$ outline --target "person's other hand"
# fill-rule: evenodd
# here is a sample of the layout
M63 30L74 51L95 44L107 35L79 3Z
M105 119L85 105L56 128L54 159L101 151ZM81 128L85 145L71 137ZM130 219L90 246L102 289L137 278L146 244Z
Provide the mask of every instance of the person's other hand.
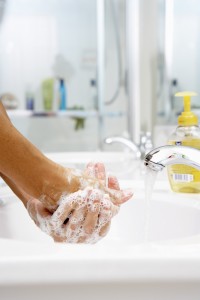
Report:
M42 203L47 208L53 213L56 209L63 194L70 194L80 190L83 190L89 187L92 189L97 189L109 195L110 199L114 204L119 205L125 202L132 197L133 193L129 190L120 190L118 182L115 176L108 176L106 181L106 174L104 165L101 163L89 163L85 171L82 171L74 169L65 168L61 166L57 165L57 169L53 171L53 176L44 187L42 195L39 197L32 197L39 199Z
M121 199L114 197L110 197L105 191L109 191L112 196L115 192L120 191L119 183L115 176L109 176L106 178L105 166L101 163L89 163L83 175L90 178L95 178L100 181L102 187L104 185L105 190L92 189L88 187L84 189L67 196L65 194L60 201L59 206L53 214L48 211L41 202L35 199L30 200L27 207L30 215L37 225L44 231L51 236L52 236L55 241L77 243L94 243L106 235L110 227L111 219L119 212L119 202L122 203L132 197L132 193ZM116 199L120 200L116 204ZM116 195L119 197L120 193Z
M95 243L107 234L112 217L118 213L119 207L113 204L110 200L108 195L104 194L100 190L87 188L87 189L78 191L69 195L63 196L57 209L53 214L46 209L41 202L36 199L28 200L27 209L31 217L40 229L52 237L53 237L54 241L72 243Z

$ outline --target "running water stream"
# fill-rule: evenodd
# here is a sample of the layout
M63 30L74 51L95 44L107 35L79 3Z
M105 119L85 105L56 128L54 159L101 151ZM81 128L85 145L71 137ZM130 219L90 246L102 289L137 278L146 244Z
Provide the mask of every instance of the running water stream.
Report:
M148 242L149 240L150 222L151 214L150 212L152 195L156 179L157 175L158 172L154 171L149 168L147 168L145 176L145 208L144 215L144 243Z

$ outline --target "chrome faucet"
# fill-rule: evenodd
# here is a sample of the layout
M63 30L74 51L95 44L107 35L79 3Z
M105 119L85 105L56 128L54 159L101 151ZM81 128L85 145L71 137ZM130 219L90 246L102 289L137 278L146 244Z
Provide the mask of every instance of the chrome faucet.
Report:
M104 140L105 143L108 144L116 143L120 143L128 147L130 150L134 152L137 158L140 158L141 156L141 152L139 148L135 143L128 139L123 137L117 136L113 137L109 137Z
M148 132L144 134L141 134L140 140L140 144L138 145L129 139L125 138L126 137L115 136L106 138L104 141L106 144L119 143L120 143L128 147L131 151L135 153L137 159L138 158L144 158L145 154L150 151L153 147L151 138L151 134L152 133Z
M162 169L168 165L178 164L182 164L191 166L199 170L200 170L200 151L196 149L191 147L183 146L166 145L166 146L159 147L154 149L147 154L144 159L144 164L151 169L155 171L161 171Z

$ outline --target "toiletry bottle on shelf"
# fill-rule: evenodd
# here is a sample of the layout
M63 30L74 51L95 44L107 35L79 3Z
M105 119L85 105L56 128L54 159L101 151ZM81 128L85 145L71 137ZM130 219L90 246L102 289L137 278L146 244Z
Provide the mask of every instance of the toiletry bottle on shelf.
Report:
M34 110L34 95L30 88L28 87L26 90L26 95L25 93L26 101L26 109L29 110Z
M54 79L52 78L51 78L44 80L42 83L42 94L43 98L44 108L46 111L51 111L53 106L54 89Z
M190 96L195 96L198 94L191 92L182 92L174 94L177 97L184 97L184 110L178 118L178 126L175 131L171 136L169 140L168 144L173 145L178 145L189 146L195 148L200 149L200 128L198 125L198 119L196 115L190 110ZM170 184L173 191L181 193L200 193L200 171L190 166L182 165L178 164L176 165L168 166L168 175Z
M66 110L67 107L66 102L66 89L64 79L60 79L60 90L59 88L60 92L60 110Z

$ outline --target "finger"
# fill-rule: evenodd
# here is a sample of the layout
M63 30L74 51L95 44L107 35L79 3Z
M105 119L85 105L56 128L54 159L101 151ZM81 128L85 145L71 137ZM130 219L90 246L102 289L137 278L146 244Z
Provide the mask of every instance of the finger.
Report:
M84 224L83 223L82 233L77 242L80 243L92 243L93 237L94 234L97 226L98 218L100 210L101 202L103 196L100 190L92 190L88 198L87 205L87 212Z
M64 233L63 228L61 228L58 230L54 230L54 229L51 223L51 218L52 214L46 209L40 201L36 199L31 199L27 204L27 209L31 217L36 224L41 230L49 235L53 238L55 242L66 242L66 237Z
M87 237L86 235L82 235L81 238L80 236L77 242L78 243L86 243Z
M110 226L110 222L113 216L119 211L119 207L112 204L112 202L104 196L104 198L102 201L101 208L97 225L96 226L95 230L92 236L85 241L85 242L90 243L95 243L99 240L106 235L109 230Z
M85 175L89 177L92 177L99 180L105 187L106 184L106 175L105 168L104 164L99 162L97 163L90 162L87 166L85 171Z
M102 237L106 236L109 231L111 224L111 222L106 223L104 226L102 226L99 232L99 235Z
M95 164L95 177L103 183L103 185L106 185L106 174L105 167L103 163L98 162L98 163Z
M87 213L84 224L82 230L82 234L79 238L77 242L80 243L93 243L93 240L97 238L98 240L98 232L96 235L97 228L98 216L99 216L101 204L103 199L103 195L101 191L99 190L92 190L88 198L87 205Z
M86 233L87 234L92 234L95 228L97 223L98 217L100 211L100 207L102 198L103 197L101 192L97 190L93 190L89 196L88 198L87 209L88 207L87 213L84 224L83 225L83 229Z
M51 216L51 214L43 205L40 201L34 198L34 199L29 200L27 204L27 209L31 217L37 218L37 214L41 217L43 218Z
M99 222L101 225L99 232L99 236L102 238L103 237L107 234L110 228L111 223L111 219L117 214L118 214L120 207L115 205L111 203L110 209L110 213L108 205L107 207L104 206L101 212L100 219L99 217Z
M132 198L133 194L132 190L128 189L129 190L116 190L108 188L105 188L106 191L110 197L110 201L111 200L113 204L118 205L119 205L127 201Z
M108 178L108 188L116 190L120 190L120 188L118 180L115 176L111 175L109 175Z
M63 225L63 224L70 214L74 209L79 209L85 206L85 202L88 196L88 194L89 190L82 190L84 191L79 191L72 194L68 196L63 196L63 199L60 200L60 202L59 206L52 216L51 221L54 227L54 228L58 228Z
M113 204L110 200L105 197L104 198L102 202L101 207L101 208L98 221L98 225L99 229L106 224L111 221L112 217L113 217L118 213L119 209L119 207Z
M56 201L49 196L47 195L42 195L39 199L39 200L49 211L53 213L56 209L58 205Z
M66 224L65 229L67 241L73 243L77 243L81 235L82 237L83 232L82 230L85 217L87 213L87 209L86 208L82 208L79 210L75 210L72 214L69 219L69 222Z
M66 228L70 228L72 230L76 230L78 226L79 227L84 222L86 214L87 213L85 208L82 208L78 210L74 210L69 218L69 220L67 224L66 223Z
M51 213L45 208L39 200L35 199L32 199L28 201L27 205L27 209L29 213L29 214L37 226L43 231L49 234L51 234L51 227L49 222L51 217Z
M92 212L88 211L86 217L83 227L83 231L84 230L86 234L92 234L94 230L97 223L98 217L98 212Z
M52 235L52 239L53 237L55 244L57 242L58 243L62 243L67 242L67 241L66 237L62 236L54 235Z
M95 177L95 163L91 162L89 162L86 167L85 171L84 172L86 176L91 177Z
M93 244L100 240L102 237L106 235L109 230L110 226L110 222L111 218L117 214L119 210L119 207L112 204L109 199L105 195L104 198L101 202L101 204L98 221L97 220L96 225L91 232L85 235L83 235L79 238L77 242L80 243L88 243Z

